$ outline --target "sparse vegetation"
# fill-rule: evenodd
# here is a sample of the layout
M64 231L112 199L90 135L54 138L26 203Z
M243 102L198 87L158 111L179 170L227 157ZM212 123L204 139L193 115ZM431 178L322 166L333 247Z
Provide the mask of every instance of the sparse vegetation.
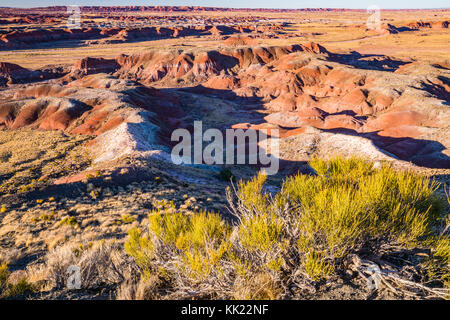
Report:
M127 257L120 246L112 241L99 241L80 244L70 243L60 246L52 250L45 256L44 263L40 265L35 265L28 268L27 273L34 283L39 284L39 288L44 290L57 289L64 289L67 285L67 271L70 266L75 266L79 268L81 275L81 288L93 290L100 288L105 285L116 285L123 281L134 277L133 265L128 262Z
M53 211L48 214L44 214L40 215L39 220L44 221L49 221L54 220L56 215Z
M60 132L44 132L28 129L21 129L12 131L5 130L0 131L0 157L3 155L3 162L0 158L0 174L3 176L0 186L0 193L4 194L25 193L32 191L49 182L49 180L77 172L87 167L90 162L90 158L86 153L81 151L83 143L92 139L87 136L74 136L68 137ZM69 167L69 172L65 169ZM81 152L80 156L76 156Z
M0 266L0 294L6 289L7 285L7 281L9 277L10 273L8 269L8 267L6 263L1 263Z
M90 193L90 194L93 199L97 199L100 195L99 191L95 190L92 190Z
M448 236L437 239L436 231L442 229L444 201L434 194L439 184L429 178L406 171L396 171L387 164L376 168L369 160L336 158L329 161L314 159L310 163L316 172L316 176L297 175L286 179L279 194L271 195L264 192L265 176L261 173L248 182L239 181L236 190L227 192L230 206L238 221L233 227L214 214L202 212L192 215L181 212L172 205L166 205L150 213L148 230L132 229L125 247L128 254L134 258L142 271L144 279L153 281L153 298L162 295L178 298L191 296L213 298L266 298L270 299L292 297L299 290L311 290L319 283L336 276L339 270L345 269L350 257L358 257L369 249L371 258L380 258L380 252L388 247L403 248L422 247L427 246L433 250L433 259L441 261L433 264L435 277L441 286L448 282L448 270L445 265L450 254ZM413 288L416 295L434 294L443 297L447 292ZM263 273L267 281L258 284L254 282ZM243 295L243 289L247 286L251 289ZM273 288L263 295L264 288ZM426 265L421 263L420 268L425 270Z
M0 263L0 299L5 299L17 297L33 291L34 290L34 286L28 282L25 276L22 276L14 281L15 282L10 281L11 273L8 269L7 263Z
M75 217L71 216L72 217L67 217L63 218L59 223L59 226L68 225L74 227L78 226L78 222Z
M131 223L135 221L135 218L132 216L128 214L124 215L122 217L122 222L126 224L129 223Z

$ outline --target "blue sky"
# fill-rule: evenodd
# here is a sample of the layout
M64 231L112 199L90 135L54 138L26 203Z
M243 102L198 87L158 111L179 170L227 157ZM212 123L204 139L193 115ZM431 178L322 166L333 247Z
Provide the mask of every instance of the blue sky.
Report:
M151 5L193 5L223 7L241 7L272 8L315 8L319 7L334 8L366 8L371 5L376 4L382 9L403 8L449 8L450 4L449 0L387 0L340 0L336 1L328 0L200 0L196 1L192 0L154 0L150 1L140 0L99 0L95 1L91 0L0 0L0 6L21 7L31 7L61 5Z

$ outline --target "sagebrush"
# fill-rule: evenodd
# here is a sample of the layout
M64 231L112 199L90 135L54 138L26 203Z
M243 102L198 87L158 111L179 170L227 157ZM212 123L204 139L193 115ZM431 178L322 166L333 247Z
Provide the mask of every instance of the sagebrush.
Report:
M309 163L317 175L297 175L286 179L278 193L270 194L263 189L267 177L261 173L248 182L239 181L235 190L228 189L227 193L230 209L237 221L230 225L217 214L204 212L189 214L176 209L170 202L150 214L148 229L131 229L125 248L127 253L134 258L141 270L140 290L134 285L132 292L141 292L140 298L179 298L264 299L296 298L300 291L315 290L318 284L336 276L347 264L351 256L369 250L373 257L385 247L411 248L417 246L425 246L433 250L433 256L423 262L423 270L428 270L428 277L433 279L435 286L448 285L448 260L450 253L447 233L443 232L445 201L435 194L439 184L430 178L407 171L399 171L386 164L376 167L370 160L336 158L328 161L314 159ZM131 297L130 291L123 296Z

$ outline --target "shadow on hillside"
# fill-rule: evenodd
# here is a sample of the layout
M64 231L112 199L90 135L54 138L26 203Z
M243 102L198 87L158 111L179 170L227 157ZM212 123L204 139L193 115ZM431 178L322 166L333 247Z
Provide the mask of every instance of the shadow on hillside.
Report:
M399 138L382 136L378 132L360 133L353 130L342 128L336 129L320 129L324 132L349 135L361 137L369 140L382 152L390 157L411 162L416 165L428 168L450 169L450 157L443 153L446 147L437 141L404 137ZM254 125L264 123L264 116L267 115L256 112L264 110L261 98L257 97L245 97L237 96L232 90L223 90L207 88L201 85L195 86L196 87L178 89L181 91L213 96L218 98L230 100L240 107L242 111L252 111L256 116L250 122L248 118L244 118L238 123L248 123ZM226 124L230 128L237 123L230 122ZM354 115L353 111L345 111L344 114ZM281 128L284 129L296 129L294 128Z
M244 109L248 109L246 108L250 105L253 109L255 105L259 105L259 109L263 110L263 103L261 98L256 96L244 97L246 96L238 96L236 93L229 89L217 89L206 87L200 84L195 86L191 87L180 88L179 90L185 92L197 94L206 95L212 96L218 98L232 101L232 102L240 105Z
M336 54L332 53L330 56L330 60L336 62L347 65L355 67L360 69L393 72L397 70L401 66L410 63L409 61L394 60L390 57L384 55L372 54L362 54L356 51L353 51L348 54Z
M450 91L445 87L450 88L450 79L444 76L438 76L437 79L443 83L435 83L431 82L427 83L425 82L421 85L423 85L423 89L425 90L437 98L446 102L446 105L449 105L450 101Z
M46 49L61 49L76 48L85 46L84 39L72 39L70 40L43 41L30 43L28 42L23 42L12 47L0 47L0 51L16 51L23 50ZM27 55L32 56L39 56L41 53L31 52ZM42 53L44 55L47 53Z
M332 133L349 135L361 137L369 140L383 153L390 157L394 157L401 160L410 162L418 166L429 168L442 169L450 169L450 157L442 152L447 148L437 141L404 137L398 138L379 135L379 132L360 133L350 129L339 128L337 129L322 129L322 131Z
M208 31L192 29L182 30L175 37L172 30L168 30L165 32L158 34L155 29L148 29L148 27L138 28L130 28L122 27L122 31L124 30L129 32L128 37L123 38L115 37L118 33L114 35L101 34L99 33L94 35L86 33L87 34L79 34L71 39L59 40L53 40L50 38L44 38L34 41L21 41L20 39L11 46L0 46L0 51L30 50L31 49L58 49L82 47L86 47L90 45L90 41L95 45L122 44L171 39L176 38L209 36L214 35ZM235 29L224 26L219 26L219 31L221 36L227 36L241 33L240 31ZM55 29L55 31L61 31L56 29ZM213 27L212 25L207 27Z

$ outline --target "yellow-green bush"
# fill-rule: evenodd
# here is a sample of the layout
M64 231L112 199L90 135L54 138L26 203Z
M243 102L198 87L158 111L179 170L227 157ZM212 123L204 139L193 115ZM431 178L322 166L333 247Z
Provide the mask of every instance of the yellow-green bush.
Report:
M153 258L153 253L154 247L149 235L144 235L141 230L137 228L134 228L129 231L129 239L125 244L125 248L126 252L136 260L136 262L143 270L147 272Z
M132 216L128 214L124 214L126 215L123 215L121 221L126 224L131 223L135 221L135 218Z
M28 282L26 278L22 278L15 284L10 284L4 292L3 295L4 298L10 298L20 296L33 291L34 290L34 286Z
M75 217L71 216L72 217L66 217L61 220L58 225L60 226L67 225L74 227L78 226L78 222Z
M270 196L263 190L267 176L259 174L247 182L239 181L234 195L228 190L231 211L237 216L237 223L232 227L216 214L203 212L188 214L176 209L173 203L165 203L149 215L148 231L131 230L125 248L143 270L154 275L159 273L162 266L173 274L178 273L178 281L187 277L188 281L210 281L221 284L221 290L239 290L239 294L229 293L223 297L257 296L242 287L242 283L251 283L256 274L266 274L278 295L278 289L294 281L297 274L306 274L310 280L320 281L330 276L348 254L357 252L364 247L372 249L374 254L384 244L394 244L406 247L416 245L427 246L431 240L434 251L434 259L440 261L433 270L442 282L449 282L448 263L450 252L448 237L440 237L438 241L434 241L436 228L443 217L443 200L435 195L438 184L427 177L408 171L398 171L386 164L376 167L368 160L354 158L350 159L336 158L328 161L313 159L310 163L318 175L310 176L301 174L287 178L277 194Z
M166 244L173 244L180 250L191 247L204 247L207 240L219 242L226 237L229 231L229 227L218 215L210 213L203 212L193 215L188 215L178 211L173 213L168 213L164 211L158 210L152 212L149 216L149 229L154 235L162 240Z
M297 212L299 236L297 242L299 254L303 256L302 263L305 270L311 277L317 279L321 272L325 275L331 273L325 261L320 261L320 255L335 259L344 257L347 253L357 250L369 242L391 241L405 245L411 245L431 234L442 213L443 201L434 194L439 185L427 177L408 171L398 171L385 164L376 169L369 160L355 158L345 159L337 157L328 161L312 159L309 164L316 170L317 176L298 175L288 178L283 185L281 192L275 197L276 201L270 205L266 196L260 195L264 179L260 176L247 183L239 185L242 199L249 202L252 206L261 208L253 216L245 215L241 226L250 225L247 232L242 232L241 237L244 243L249 242L246 238L252 238L253 242L260 244L259 249L266 250L278 241L281 246L283 240L282 232L287 226L275 213L281 211L287 200ZM267 232L267 225L275 225L274 232ZM311 250L317 253L311 254Z
M431 246L432 252L431 256L425 261L424 265L425 265L427 281L432 282L437 281L441 283L446 287L450 289L450 239L448 235L438 237L431 242Z
M323 254L317 252L311 251L303 255L302 260L302 264L304 268L307 275L316 281L320 281L325 278L333 272L333 267L330 263L325 261Z
M249 181L245 182L241 180L238 184L237 196L240 202L240 207L241 213L239 218L240 222L238 229L240 242L247 250L259 250L263 252L267 252L274 248L275 245L280 245L284 244L283 231L283 222L276 209L269 199L269 196L263 192L263 186L267 178L266 174L260 173Z
M22 295L28 292L32 292L34 289L33 285L29 283L25 277L22 278L14 284L8 283L8 280L11 274L6 263L0 263L0 299L8 298L12 298L17 296Z
M212 272L216 273L218 277L221 277L222 271L221 261L226 255L230 247L229 243L223 241L218 248L211 247L207 247L203 250L199 249L189 249L184 251L182 255L182 264L178 265L178 268L188 274L191 279L197 280L201 280L209 276Z
M238 183L238 191L237 189L238 197L243 201L243 205L249 210L255 210L258 212L265 212L268 208L269 200L267 195L263 194L262 190L263 186L267 179L267 175L260 173L252 179L247 183L241 180Z
M148 232L144 236L142 231L138 229L132 229L129 233L129 240L125 243L125 248L128 254L135 258L138 264L147 272L156 271L152 266L152 260L154 257L154 251L157 246L162 244L172 250L174 255L177 255L182 263L177 264L177 268L194 278L202 278L218 267L220 261L227 251L229 247L227 240L231 230L230 226L217 215L212 213L201 212L197 214L186 214L175 210L173 204L163 207L163 209L154 210L149 216L149 221Z
M311 165L319 175L315 176L298 175L290 178L283 184L282 195L294 205L299 205L301 210L299 227L300 231L298 242L299 251L305 253L313 247L334 258L339 258L371 241L390 241L407 245L415 242L430 234L442 210L442 200L433 195L439 184L426 177L407 171L397 171L386 164L375 170L370 161L352 158L348 160L338 158L327 161L312 159Z
M8 267L6 263L0 263L0 295L6 289L7 285L7 281L9 277L10 273L8 269Z
M327 161L317 158L313 158L309 161L309 165L314 169L319 176L325 176L335 178L342 176L346 178L355 179L359 179L364 176L372 173L374 169L372 161L366 159L356 158L350 158L346 159L341 157L336 157Z
M280 243L282 233L283 225L277 218L275 214L268 212L267 213L255 215L254 217L243 219L239 229L240 240L243 246L251 250L255 250L258 249L265 252L271 249L275 244Z

